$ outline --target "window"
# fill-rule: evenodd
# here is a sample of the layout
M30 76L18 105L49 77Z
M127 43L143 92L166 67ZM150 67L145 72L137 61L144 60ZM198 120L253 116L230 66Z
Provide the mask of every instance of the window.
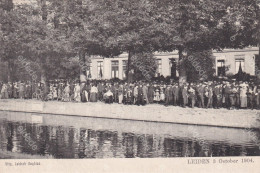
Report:
M170 58L169 61L169 66L170 70L169 68L170 74L171 77L176 77L176 68L177 70L176 60L174 58Z
M97 64L97 68L98 72L97 70L98 78L102 78L103 76L103 61L98 61Z
M220 76L225 76L225 60L217 60L217 75Z
M119 62L117 61L111 61L111 78L118 78L119 76Z
M92 73L91 75L92 69L92 65L91 61L88 65L86 73L87 73L87 78L92 78Z
M122 68L123 70L123 74L122 75L123 79L126 79L126 74L128 65L128 61L126 60L121 61L123 62L123 68Z
M239 59L235 59L235 69L236 71L234 72L238 73L240 65L241 64L242 71L244 72L245 68L245 60L241 58Z
M157 68L156 75L157 77L161 76L162 72L162 60L160 59L155 60L157 61Z

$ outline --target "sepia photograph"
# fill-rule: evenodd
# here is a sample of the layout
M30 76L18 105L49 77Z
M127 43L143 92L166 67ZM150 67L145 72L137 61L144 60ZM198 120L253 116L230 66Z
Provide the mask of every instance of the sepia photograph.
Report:
M118 171L132 172L132 169L118 169L122 165L127 163L133 167L139 163L156 166L156 170L148 166L151 172L173 171L171 164L179 161L184 162L183 167L191 165L200 165L202 170L204 165L212 166L231 165L240 169L245 165L250 165L251 173L259 171L260 140L260 0L0 0L0 172L7 172L9 168L18 173L21 167L38 168L44 165L48 167L46 162L56 165L61 161L65 167L73 163L77 165L99 163L103 171L112 172L108 162L113 161ZM135 172L145 171L138 167ZM54 169L46 172L60 172Z

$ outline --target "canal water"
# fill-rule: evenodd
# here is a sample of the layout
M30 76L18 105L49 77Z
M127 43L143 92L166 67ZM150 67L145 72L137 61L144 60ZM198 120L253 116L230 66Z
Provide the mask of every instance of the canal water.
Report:
M119 120L96 118L54 115L11 112L4 112L0 111L0 159L11 158L74 158L154 158L177 157L196 157L239 156L260 156L260 129L243 129L200 126L185 125L165 123Z

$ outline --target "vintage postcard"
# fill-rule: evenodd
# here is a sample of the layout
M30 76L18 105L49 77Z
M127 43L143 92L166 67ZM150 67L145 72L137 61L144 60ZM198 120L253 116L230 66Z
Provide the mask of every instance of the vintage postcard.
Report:
M215 172L258 173L260 169L260 23L260 0L0 0L0 173L21 172L194 172Z

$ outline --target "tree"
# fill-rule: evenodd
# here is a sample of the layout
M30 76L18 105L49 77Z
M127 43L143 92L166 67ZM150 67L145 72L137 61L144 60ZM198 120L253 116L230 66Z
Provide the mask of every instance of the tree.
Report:
M134 69L134 76L135 80L139 81L140 80L144 80L149 81L155 76L157 67L158 66L156 62L156 60L153 54L151 53L138 53L134 55L133 54L132 61L130 68L133 69Z
M183 60L184 62L187 75L187 81L192 82L196 82L202 80L200 81L212 80L214 72L215 71L213 67L215 62L215 60L213 56L212 51L196 51L198 52L193 51L189 53L188 52L188 57Z
M0 50L0 56L2 60L2 61L7 63L7 71L8 81L12 83L17 73L17 65L15 62L16 58L21 51L22 49L22 39L19 38L23 37L21 33L17 32L17 28L19 28L22 24L22 23L25 19L25 18L15 11L13 9L13 1L11 0L4 0L6 1L1 1L0 8L0 41L1 45Z
M232 42L230 39L236 32L236 24L226 17L233 13L229 11L230 6L234 5L235 1L226 1L222 0L218 1L208 0L168 0L160 1L154 0L130 1L114 0L108 2L100 0L96 1L90 1L91 6L90 11L91 26L93 31L92 37L97 40L96 45L106 52L95 52L96 54L108 56L116 52L129 52L128 63L131 64L131 57L136 53L162 51L169 51L178 50L180 61L184 58L184 52L199 51L205 51L214 49L219 50L227 47L234 48L241 46L241 41ZM184 64L180 64L180 80L186 81L186 69ZM250 41L243 46L253 43Z

